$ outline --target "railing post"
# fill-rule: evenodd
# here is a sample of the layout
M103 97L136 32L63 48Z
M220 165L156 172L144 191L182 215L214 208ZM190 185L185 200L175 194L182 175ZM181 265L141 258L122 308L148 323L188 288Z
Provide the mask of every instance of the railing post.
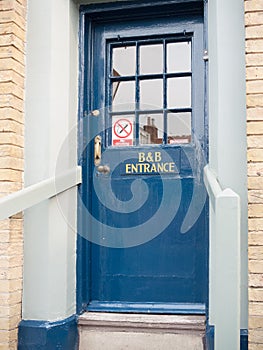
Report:
M226 189L216 196L216 270L216 293L215 298L216 302L215 309L215 350L240 350L240 199L238 195L230 189Z

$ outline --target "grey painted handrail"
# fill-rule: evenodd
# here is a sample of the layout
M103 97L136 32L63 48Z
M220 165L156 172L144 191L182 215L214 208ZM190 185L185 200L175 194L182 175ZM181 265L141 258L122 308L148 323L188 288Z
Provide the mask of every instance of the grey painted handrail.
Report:
M81 167L77 166L76 168L71 169L60 175L42 181L36 184L27 187L21 190L6 196L0 199L0 221L20 212L56 195L73 187L81 183L82 181Z
M204 170L204 179L212 208L212 212L214 216L214 225L212 234L216 234L213 238L214 245L210 246L210 261L215 275L210 282L215 284L210 288L214 291L213 302L214 319L215 327L215 350L233 349L240 350L240 273L240 196L230 189L222 189L213 171L207 165Z

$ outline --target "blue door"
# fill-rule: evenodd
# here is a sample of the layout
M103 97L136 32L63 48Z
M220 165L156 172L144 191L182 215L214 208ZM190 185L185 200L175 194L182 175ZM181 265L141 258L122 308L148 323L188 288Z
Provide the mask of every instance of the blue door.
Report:
M205 164L207 142L206 137L204 93L205 64L203 58L203 21L202 8L190 9L185 11L170 13L164 11L149 13L122 11L117 19L100 13L84 11L83 22L82 91L83 123L81 129L83 148L81 152L84 177L80 215L79 263L80 275L79 288L83 307L93 311L189 313L204 313L207 299L207 260L208 242L206 200L202 171Z

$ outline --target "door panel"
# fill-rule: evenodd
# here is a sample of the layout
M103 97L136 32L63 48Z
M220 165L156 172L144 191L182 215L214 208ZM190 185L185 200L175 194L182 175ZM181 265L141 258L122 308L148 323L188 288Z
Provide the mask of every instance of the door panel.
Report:
M202 170L205 163L204 77L203 48L203 30L202 17L193 15L182 19L165 16L114 22L100 21L87 25L86 40L90 41L85 63L90 66L86 89L88 111L93 111L88 117L87 138L91 141L85 150L84 171L87 183L83 185L83 200L91 215L84 220L90 242L85 248L88 257L87 264L89 299L87 308L91 310L104 310L126 311L128 304L134 310L142 310L144 304L148 311L156 312L156 305L162 305L160 309L172 312L203 312L207 296L207 220Z

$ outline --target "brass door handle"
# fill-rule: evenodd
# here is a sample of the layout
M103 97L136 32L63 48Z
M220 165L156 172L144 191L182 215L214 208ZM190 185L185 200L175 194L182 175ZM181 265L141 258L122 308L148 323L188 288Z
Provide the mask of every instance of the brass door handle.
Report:
M99 173L106 174L110 173L110 169L108 165L101 165L101 156L102 158L101 151L102 139L100 135L97 135L94 140L94 164L97 168L97 170Z
M95 166L99 166L101 162L101 136L97 135L94 140L94 162Z

